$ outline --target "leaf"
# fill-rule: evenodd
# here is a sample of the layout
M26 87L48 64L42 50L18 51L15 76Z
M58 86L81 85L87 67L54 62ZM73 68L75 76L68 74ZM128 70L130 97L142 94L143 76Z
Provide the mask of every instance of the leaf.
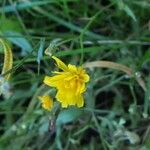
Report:
M37 59L38 64L40 64L40 62L43 56L43 51L44 47L45 39L41 39L40 42L40 46L38 50L38 54Z
M28 41L21 33L12 31L8 31L3 33L4 35L5 36L6 36L8 40L12 42L12 43L16 45L22 49L22 54L24 55L32 51L32 47L30 43Z
M78 118L82 113L82 110L78 108L72 107L70 108L69 108L63 111L59 114L57 119L56 122L56 126L60 126L67 123L71 122Z
M135 16L133 12L128 6L129 5L125 5L123 9L124 9L124 10L127 14L129 16L136 22L137 21Z
M135 21L137 21L135 16L133 12L127 4L126 4L121 0L114 0L114 1L118 6L118 7L120 10L124 10L128 16L129 16Z
M40 41L40 46L38 50L37 62L38 64L38 75L40 71L40 64L41 60L43 57L43 53L45 40L43 37Z
M141 58L140 65L140 66L144 64L148 61L150 60L150 48L143 54L145 55Z
M82 110L78 108L72 107L70 108L69 108L61 112L60 113L58 116L57 120L56 121L56 132L57 130L56 135L56 141L58 149L59 149L61 150L62 148L60 137L61 135L61 125L71 122L75 120L82 114Z
M144 110L143 115L146 119L147 118L149 114L147 113L149 113L150 99L150 91L149 93L150 89L150 76L148 77L147 86L147 90L145 94L144 103Z
M19 23L17 22L19 21L14 18L13 19L11 18L1 17L0 20L1 20L0 23L0 30L2 33L11 30L9 31L21 32L22 30L22 28L21 28Z
M149 150L150 148L150 136L149 136L146 141L146 146Z

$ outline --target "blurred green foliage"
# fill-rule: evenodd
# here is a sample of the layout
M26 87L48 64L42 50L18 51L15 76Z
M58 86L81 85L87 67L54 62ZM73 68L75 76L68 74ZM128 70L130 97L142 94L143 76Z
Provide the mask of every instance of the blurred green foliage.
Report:
M150 51L149 47L150 43L150 0L60 0L3 0L0 3L0 37L9 41L13 49L14 65L11 71L12 76L9 82L10 90L13 95L9 98L0 97L0 150L52 150L58 149L71 150L86 149L93 150L97 149L104 150L150 150L150 126L150 100L149 96L150 82ZM42 109L37 97L45 92L54 95L55 91L42 84L45 75L51 75L51 71L56 69L54 63L50 57L45 55L44 52L47 48L51 54L60 58L66 63L78 65L82 63L99 60L107 60L126 65L142 76L147 85L148 91L144 92L134 79L120 72L109 69L101 69L99 68L87 70L91 79L87 86L87 91L85 95L85 107L80 109L73 107L67 109L61 110L54 109L54 112L48 112ZM2 70L3 62L3 52L0 48L0 67Z

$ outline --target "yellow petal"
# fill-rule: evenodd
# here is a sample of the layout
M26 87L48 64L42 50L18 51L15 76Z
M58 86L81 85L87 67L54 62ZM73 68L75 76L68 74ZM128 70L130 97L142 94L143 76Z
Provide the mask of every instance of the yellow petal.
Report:
M68 66L69 70L69 71L73 72L77 72L77 67L74 65L69 64Z
M56 95L56 99L60 102L63 108L66 108L71 105L75 105L76 103L76 96L74 95L74 91L70 90L71 89L65 90L65 93L63 89L62 89L58 91Z
M82 93L86 91L85 83L79 82L78 80L77 85L76 93L77 95Z
M40 96L38 97L42 104L42 107L47 110L50 111L52 109L53 105L53 101L51 97L47 95L43 95L45 96Z
M78 98L77 103L77 107L83 107L84 104L84 100L82 95L79 95Z
M82 66L81 66L79 67L78 68L78 73L79 71L81 75L82 74L84 82L88 82L90 79L89 75L87 74L85 68L84 70Z
M83 78L84 76L84 82L88 82L90 79L90 78L88 74L84 74Z
M63 70L63 71L67 71L68 69L68 67L64 64L66 63L64 63L58 58L54 56L51 57L55 60L58 67L59 68Z
M58 87L61 83L62 85L62 81L64 77L65 76L59 75L57 75L52 77L46 76L45 75L44 81L43 81L46 85L54 87ZM60 83L60 81L61 81L61 82Z
M76 95L74 91L72 90L65 90L65 93L63 89L60 90L59 89L56 95L56 99L61 103L62 108L67 108L68 106L72 106L77 105L77 107L82 107L84 103L83 96L80 94Z
M61 103L62 108L67 108L68 106L68 102L66 100L66 96L63 94L65 93L63 93L59 91L58 91L56 95L56 99Z

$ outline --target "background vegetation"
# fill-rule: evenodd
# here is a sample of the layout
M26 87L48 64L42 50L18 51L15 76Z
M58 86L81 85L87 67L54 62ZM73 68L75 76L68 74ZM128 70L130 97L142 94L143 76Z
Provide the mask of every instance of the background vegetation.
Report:
M150 62L149 64L150 56L150 1L148 0L51 0L0 0L0 37L8 40L13 50L14 63L11 72L11 78L9 82L12 95L9 99L1 95L0 100L0 150L41 150L62 149L66 150L70 149L75 150L81 149L90 150L148 150L150 149L150 92ZM143 78L146 83L147 89L146 93L133 78L128 77L125 73L110 69L103 69L99 68L87 69L91 79L87 86L87 90L85 96L85 107L81 109L73 107L53 114L42 109L37 97L46 91L54 93L46 86L44 86L42 82L45 75L50 75L55 66L51 58L43 53L47 48L50 53L60 58L66 63L71 63L77 65L87 62L99 60L107 60L128 66L139 76ZM1 48L0 53L0 67L2 70L3 62L3 52ZM6 89L5 94L8 94Z

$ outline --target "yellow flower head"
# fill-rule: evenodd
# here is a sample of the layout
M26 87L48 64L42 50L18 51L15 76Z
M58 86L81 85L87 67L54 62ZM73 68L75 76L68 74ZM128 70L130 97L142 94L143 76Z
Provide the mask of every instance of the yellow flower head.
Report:
M40 96L38 97L42 104L42 107L47 110L50 111L52 109L53 105L53 101L51 97L47 95L43 95L45 96Z
M69 64L68 66L64 64L61 60L54 56L52 58L56 61L57 67L61 69L63 71L59 72L54 71L55 76L50 77L48 76L45 77L44 82L46 84L52 87L55 87L58 91L56 95L56 99L61 103L62 107L66 108L67 107L70 105L77 105L78 107L82 107L84 103L83 97L83 93L87 90L86 89L85 83L89 81L89 76L86 72L82 67L77 67L74 65Z

